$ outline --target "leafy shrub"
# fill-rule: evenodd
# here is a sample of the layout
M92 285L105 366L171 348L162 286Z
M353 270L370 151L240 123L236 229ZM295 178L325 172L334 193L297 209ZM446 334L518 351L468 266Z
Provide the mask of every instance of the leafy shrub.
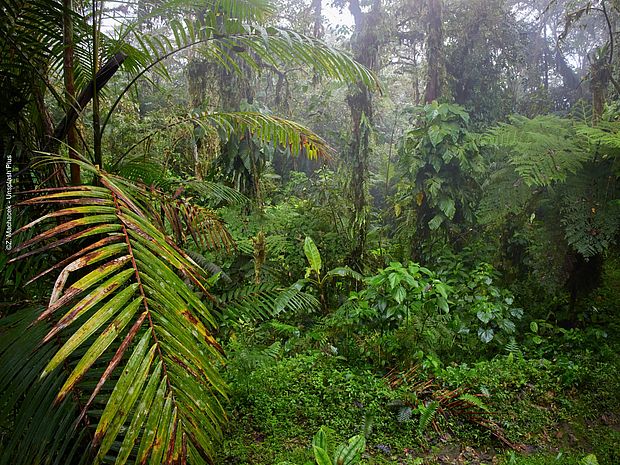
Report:
M480 341L486 344L494 340L503 346L507 341L507 337L514 335L516 328L514 321L520 319L523 315L523 309L511 306L514 302L514 297L508 290L500 288L494 284L499 275L489 263L480 263L463 277L450 277L449 282L453 283L455 305L454 315L455 323L459 325L458 334L465 335L472 331L476 334Z

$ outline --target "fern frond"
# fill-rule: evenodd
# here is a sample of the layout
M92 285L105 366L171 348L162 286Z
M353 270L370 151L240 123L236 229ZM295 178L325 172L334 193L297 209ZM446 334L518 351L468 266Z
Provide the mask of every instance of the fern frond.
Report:
M319 302L311 295L301 291L293 286L283 289L271 284L261 284L237 288L220 296L220 304L223 308L224 316L231 321L253 322L266 320L274 317L285 311L300 312L312 312L319 308Z
M474 406L483 411L488 412L488 407L484 403L480 397L467 393L463 393L457 398L460 400L471 406Z
M421 413L418 426L418 432L421 436L423 433L433 421L438 411L440 405L438 401L431 401L428 405L419 407Z
M520 348L518 343L516 342L514 338L511 338L509 342L507 342L505 346L505 350L510 354L521 356L522 352Z
M512 166L506 166L491 173L489 177L484 181L482 188L483 196L479 203L476 215L481 224L500 224L503 220L511 215L520 215L526 212L529 202L533 195L531 188L524 182L519 177Z
M203 180L185 182L184 185L189 192L198 194L217 202L224 202L230 205L244 205L250 202L247 197L237 190L220 183Z
M566 180L568 174L576 173L591 156L590 152L583 147L571 121L554 116L548 115L530 119L523 116L512 116L510 124L501 124L489 131L482 140L486 145L508 150L507 155L508 162L512 165L519 176L529 186L547 186L557 182L562 182Z

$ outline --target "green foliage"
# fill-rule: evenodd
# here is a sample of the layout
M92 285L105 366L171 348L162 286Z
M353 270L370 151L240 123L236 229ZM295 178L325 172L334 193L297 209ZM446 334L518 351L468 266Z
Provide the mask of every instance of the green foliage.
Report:
M572 121L554 116L540 116L530 119L523 116L516 115L511 117L510 124L501 124L489 130L483 140L485 144L502 150L502 156L514 169L518 176L526 185L539 187L548 186L558 182L564 182L570 174L574 174L580 171L584 163L591 158L591 154L576 133Z
M431 401L428 405L420 407L420 415L418 427L418 432L421 436L432 422L433 422L436 415L440 406L438 401Z
M589 454L583 458L579 461L579 465L599 465L599 463L595 454Z
M497 287L494 283L498 278L498 274L489 263L481 263L462 277L458 276L445 276L453 284L455 305L455 326L459 327L458 332L466 335L471 329L483 343L487 344L499 335L503 335L498 342L501 344L505 342L505 336L513 336L517 330L514 321L522 318L523 312L522 308L513 307L514 297L508 290Z
M483 139L486 146L493 149L489 159L494 169L484 185L484 194L478 210L479 220L497 233L508 235L503 244L504 252L513 263L519 261L520 271L530 269L541 287L557 293L566 282L572 285L573 300L580 287L576 282L585 280L577 277L580 271L578 264L602 257L616 242L620 219L620 211L616 202L617 178L613 167L616 157L613 147L614 131L609 124L602 123L602 129L577 125L574 121L554 116L541 116L531 119L515 115L509 124L502 124L490 130ZM591 277L596 281L596 272L590 272Z
M402 176L398 186L396 209L396 217L400 216L401 212L416 213L414 218L406 218L402 227L409 232L412 222L423 239L431 232L440 228L444 231L459 230L474 221L474 208L479 189L475 176L484 168L478 147L478 137L468 130L469 115L459 106L434 102L421 108L413 115L414 127L405 133L399 147L399 168Z
M321 279L320 278L321 272L321 257L319 251L314 242L310 237L306 237L304 244L304 252L309 263L309 267L306 272L306 278L309 278L311 271L315 273L317 280Z
M311 313L319 308L319 302L311 295L301 291L299 286L291 286L286 289L273 284L259 284L255 285L238 286L227 292L222 292L217 299L220 306L223 310L223 319L229 323L243 323L254 322L271 319L287 311L295 313Z
M52 376L54 387L48 386L56 404L72 398L78 431L86 428L85 417L97 425L89 447L94 463L100 463L112 450L117 464L126 463L134 445L138 445L138 458L161 464L166 456L199 455L207 458L213 455L226 415L220 401L228 389L215 368L222 362L221 347L212 334L215 323L212 309L203 303L184 279L206 296L210 282L206 274L159 229L149 214L153 199L150 194L83 163L82 168L93 170L101 187L85 186L42 191L22 203L41 207L58 202L63 207L24 226L22 231L44 223L44 231L13 249L18 259L64 245L80 243L81 250L43 272L60 271L47 306L31 323L40 328L44 320L50 323L42 340L29 331L16 335L32 347L39 343L49 351L53 341L61 341L41 370L29 366L28 358L21 359L22 369L39 374L42 381ZM15 455L19 448L12 448L5 457L12 463L19 463L30 456ZM12 392L21 387L14 379L5 379L3 389ZM29 405L20 404L17 416L29 421ZM106 381L115 386L111 393L100 391ZM119 363L124 368L120 374L111 377ZM65 415L54 419L63 424L68 420ZM62 460L63 455L50 455L49 459ZM38 390L41 382L34 382L31 389ZM63 223L49 222L56 218L65 219ZM61 424L52 422L52 431Z
M306 237L304 244L304 252L308 261L309 266L306 270L305 278L298 283L309 283L315 286L318 290L322 308L325 314L328 309L327 305L326 284L331 281L337 278L343 278L347 277L357 281L362 281L362 276L358 273L346 266L332 269L322 275L321 270L322 262L320 253L314 242L310 237ZM314 277L310 277L313 273Z
M322 426L312 440L312 445L315 458L317 465L354 465L360 462L362 453L364 452L366 442L364 435L357 435L350 438L347 444L342 444L336 448L331 460L329 456L330 446L329 430Z
M349 300L363 307L367 306L370 310L371 320L366 323L374 324L384 330L396 327L401 323L405 323L416 318L424 318L430 313L449 313L448 298L449 287L437 278L433 272L415 263L402 264L398 262L392 262L389 266L381 270L374 276L366 278L365 282L367 287L359 293L352 293Z

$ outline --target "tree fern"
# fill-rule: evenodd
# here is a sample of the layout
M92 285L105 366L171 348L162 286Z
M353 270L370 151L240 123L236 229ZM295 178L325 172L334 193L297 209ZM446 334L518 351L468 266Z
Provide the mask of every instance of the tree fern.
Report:
M315 297L300 290L295 286L284 288L269 284L259 284L235 288L231 291L222 293L218 298L225 318L232 321L248 322L266 320L274 317L285 311L298 312L304 311L312 312L319 308L319 303Z
M591 155L582 144L574 129L572 121L548 115L531 119L521 116L512 116L510 124L501 124L489 131L484 139L485 144L503 150L507 150L506 155L508 162L514 169L521 179L529 186L547 186L557 182L562 182L566 180L567 176L580 170L584 162L590 159Z
M519 215L527 213L530 206L530 202L534 194L530 186L520 179L513 166L508 165L498 169L490 174L483 185L483 195L479 203L476 214L479 222L483 224L494 225L501 224L505 219L511 215Z

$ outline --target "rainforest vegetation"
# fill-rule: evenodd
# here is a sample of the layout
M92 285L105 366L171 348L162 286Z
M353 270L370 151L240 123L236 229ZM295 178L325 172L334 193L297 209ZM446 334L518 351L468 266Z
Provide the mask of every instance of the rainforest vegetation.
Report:
M615 465L620 459L620 0L0 0L0 151L2 158L0 285L0 465L179 464L360 464Z

